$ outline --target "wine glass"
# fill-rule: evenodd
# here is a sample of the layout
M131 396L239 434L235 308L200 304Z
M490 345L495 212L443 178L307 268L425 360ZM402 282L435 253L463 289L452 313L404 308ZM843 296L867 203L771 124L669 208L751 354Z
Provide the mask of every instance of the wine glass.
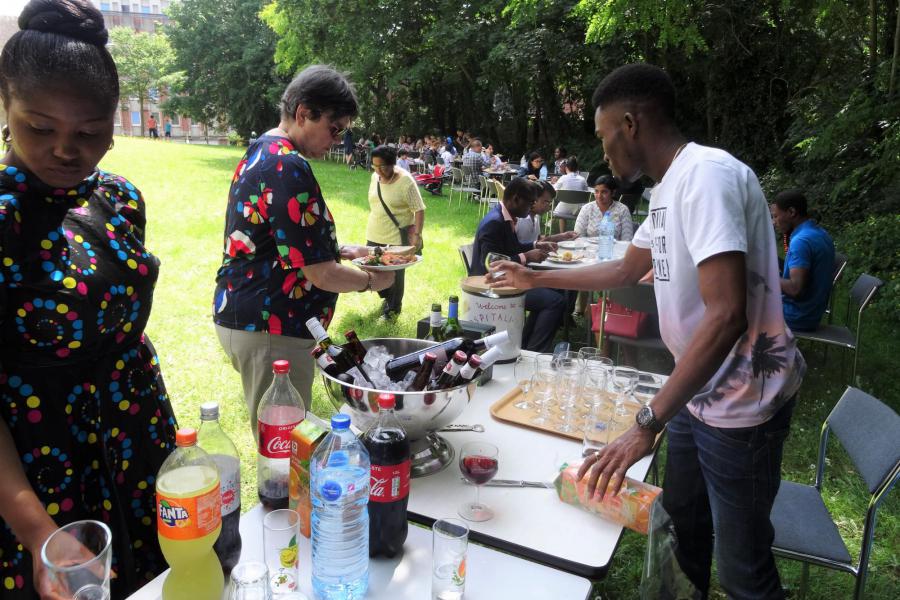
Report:
M628 413L625 407L625 403L632 394L638 379L638 371L630 367L615 367L613 370L612 381L614 390L616 394L615 399L616 406L615 411L616 416L622 417L627 416Z
M529 394L531 390L531 380L535 367L535 359L529 356L521 355L516 359L514 367L514 376L523 393L523 399L512 406L521 410L531 410L533 406Z
M492 479L498 471L498 458L499 450L495 445L484 442L468 442L462 446L460 451L459 468L466 480L475 485L475 497L474 502L464 504L458 510L459 515L467 520L477 522L485 521L493 518L494 514L491 508L479 502L480 487Z
M562 420L556 429L561 432L568 433L574 430L573 422L577 399L581 394L584 370L584 361L578 358L571 357L557 358L556 380L557 394L560 408L563 413Z
M490 270L491 263L506 260L510 260L509 256L495 252L488 252L485 258L485 266L486 270L485 279L486 284L488 284L504 274L504 271L499 271L493 274ZM492 298L499 298L501 297L488 286L484 296Z

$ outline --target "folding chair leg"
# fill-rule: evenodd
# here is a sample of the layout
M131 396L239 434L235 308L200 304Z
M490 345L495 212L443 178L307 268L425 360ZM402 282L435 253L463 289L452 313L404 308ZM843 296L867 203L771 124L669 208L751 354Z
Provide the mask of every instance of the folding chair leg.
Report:
M808 586L809 570L809 563L804 562L802 565L801 579L800 583L799 596L800 599L805 599L807 591Z

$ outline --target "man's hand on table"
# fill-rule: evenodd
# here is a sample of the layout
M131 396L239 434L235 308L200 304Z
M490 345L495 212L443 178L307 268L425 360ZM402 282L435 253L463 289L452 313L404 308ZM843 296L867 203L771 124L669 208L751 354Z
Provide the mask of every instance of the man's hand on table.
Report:
M555 242L549 241L540 241L535 243L535 249L539 249L547 251L547 252L554 251L559 247Z
M491 264L490 270L494 278L489 283L490 287L514 287L520 289L530 289L534 287L533 278L535 274L532 270L518 263L510 261L498 261Z
M608 490L611 494L618 492L625 477L626 471L639 460L651 452L656 435L650 430L633 425L630 429L599 452L588 456L584 461L577 474L579 480L588 475L587 492L589 496L594 496L597 492L602 498Z
M535 248L524 253L527 262L540 262L544 261L547 257L548 251L542 248Z

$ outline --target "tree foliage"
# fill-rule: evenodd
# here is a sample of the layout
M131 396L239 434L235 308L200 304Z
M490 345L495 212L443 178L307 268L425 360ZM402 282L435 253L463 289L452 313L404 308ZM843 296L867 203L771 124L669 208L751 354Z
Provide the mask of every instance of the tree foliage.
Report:
M205 124L217 119L227 123L245 138L255 131L260 133L276 125L278 121L278 100L287 80L276 72L273 56L275 52L275 35L258 17L263 0L182 0L169 8L171 21L167 31L175 52L175 67L181 74L174 89L178 92L171 105Z
M121 94L123 98L132 97L137 98L140 106L141 124L141 136L145 127L144 110L145 103L149 101L151 92L159 89L162 79L169 74L174 56L166 35L143 32L135 32L132 28L118 27L110 30L110 52L116 63L120 79Z

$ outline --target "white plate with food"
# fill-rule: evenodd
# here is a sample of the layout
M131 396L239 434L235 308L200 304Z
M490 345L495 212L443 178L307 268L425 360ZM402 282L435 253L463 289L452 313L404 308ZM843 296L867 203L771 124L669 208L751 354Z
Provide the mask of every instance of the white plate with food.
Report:
M425 259L420 255L400 255L388 252L384 252L379 254L372 254L351 260L354 265L375 271L396 271L406 269L419 263Z
M562 249L573 250L577 250L582 249L586 246L586 242L580 239L576 239L574 240L567 240L558 242L558 247Z
M584 259L582 253L567 250L562 252L552 252L548 254L547 259L550 262L562 264L571 264L580 262Z

